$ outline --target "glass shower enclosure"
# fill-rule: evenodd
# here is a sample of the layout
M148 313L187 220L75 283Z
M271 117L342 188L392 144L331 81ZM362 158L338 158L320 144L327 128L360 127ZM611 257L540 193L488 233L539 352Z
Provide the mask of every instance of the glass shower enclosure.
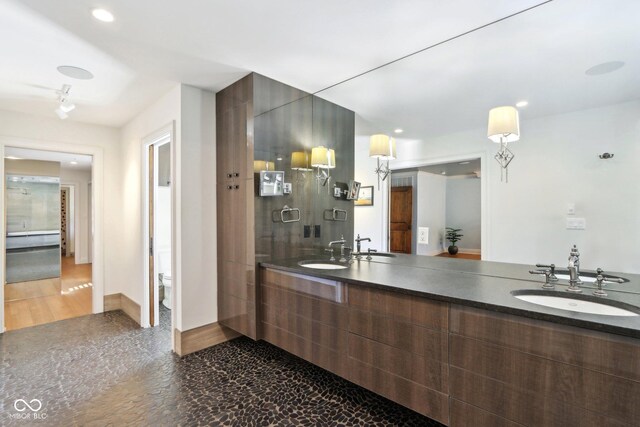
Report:
M6 283L14 283L60 277L60 223L60 177L6 175Z

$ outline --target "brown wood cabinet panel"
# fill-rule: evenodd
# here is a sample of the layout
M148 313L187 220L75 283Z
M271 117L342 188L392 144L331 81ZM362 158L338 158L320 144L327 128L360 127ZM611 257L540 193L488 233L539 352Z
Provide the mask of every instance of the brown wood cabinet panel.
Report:
M346 330L348 321L347 308L344 306L316 298L278 288L263 285L261 288L262 298L262 302L270 306L276 307L288 310L298 315L341 329Z
M451 366L450 371L450 394L454 399L463 401L493 414L498 417L508 419L526 426L536 427L541 426L580 427L592 426L596 427L637 425L637 418L624 421L598 413L600 409L598 405L588 408L579 407L553 397L549 397L537 390L531 390L500 381ZM459 425L465 425L461 419ZM603 393L602 398L608 399ZM484 425L479 423L474 425Z
M450 328L452 333L458 334L517 349L521 351L562 362L635 380L640 382L640 340L541 321L454 305L451 309Z
M468 390L463 390L464 383L455 383L453 375L453 367L464 369L480 377L496 380L501 384L508 385L511 393L517 393L527 397L522 400L515 399L513 394L502 406L506 409L512 406L521 412L528 411L534 401L538 401L542 413L551 413L547 406L551 404L563 404L567 407L578 407L582 411L593 410L609 418L631 424L640 420L640 382L630 380L547 359L507 348L455 335L450 335L450 355L451 393L453 397L472 403ZM581 411L575 410L567 422L574 420L573 416ZM510 419L514 419L512 414L498 414ZM565 413L571 412L564 408Z
M349 306L373 313L390 316L399 320L412 323L429 328L440 330L448 330L448 304L423 298L408 295L400 293L365 287L354 285L349 285Z
M255 302L238 298L223 291L219 290L218 297L218 311L219 323L254 339L256 338L256 322L252 319L256 319Z
M270 306L263 303L261 313L262 322L272 325L317 344L327 347L333 350L345 353L347 349L347 331L305 318L285 309Z
M278 271L269 269L263 271L262 283L269 285L333 302L342 303L346 300L346 288L342 283L335 281L318 278L312 278L297 274Z
M363 387L424 415L443 423L448 424L448 398L446 394L435 391L421 385L359 361L349 357L349 375L347 379Z
M506 419L455 399L450 399L449 403L450 409L450 427L518 427L524 425Z
M262 339L299 357L340 376L346 379L347 373L347 361L346 352L339 352L313 342L267 323L262 323Z
M349 334L349 357L400 377L404 378L440 392L447 393L448 389L448 362L431 360L427 358L353 334Z
M447 345L448 337L447 333L419 326L398 320L392 317L378 315L358 309L349 308L349 332L413 353L424 356L428 359L438 361L446 361L448 353Z

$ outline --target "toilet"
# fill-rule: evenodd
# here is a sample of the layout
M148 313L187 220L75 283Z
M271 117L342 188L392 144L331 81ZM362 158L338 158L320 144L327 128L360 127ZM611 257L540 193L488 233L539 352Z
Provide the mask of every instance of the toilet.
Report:
M168 251L163 251L158 254L158 259L159 275L160 283L164 288L164 298L162 301L162 305L171 310L171 253Z

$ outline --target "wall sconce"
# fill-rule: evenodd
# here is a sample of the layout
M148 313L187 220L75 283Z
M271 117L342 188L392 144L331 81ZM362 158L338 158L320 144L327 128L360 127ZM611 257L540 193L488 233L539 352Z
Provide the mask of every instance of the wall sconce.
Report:
M395 140L387 135L381 134L377 134L370 137L370 142L369 157L373 158L377 158L377 165L375 172L378 178L378 191L380 188L380 182L385 180L391 172L389 165L389 161L396 158L396 144ZM381 160L386 160L386 165L381 164Z
M335 149L328 149L323 146L319 146L312 149L311 160L311 166L317 168L316 179L318 183L318 194L320 184L323 186L327 186L329 194L329 187L327 184L331 181L330 173L330 169L336 168Z
M254 172L255 173L259 173L262 171L274 171L275 169L275 163L270 161L258 160L254 160L253 164Z
M489 113L488 128L487 136L492 141L500 144L500 148L494 157L501 167L501 183L505 177L505 182L508 183L508 166L515 156L508 148L507 145L510 142L518 141L520 137L519 124L519 117L518 110L512 106L502 106L491 109Z
M296 182L300 182L300 175L304 181L305 176L305 172L312 170L311 166L309 153L303 151L291 152L291 170L296 171Z

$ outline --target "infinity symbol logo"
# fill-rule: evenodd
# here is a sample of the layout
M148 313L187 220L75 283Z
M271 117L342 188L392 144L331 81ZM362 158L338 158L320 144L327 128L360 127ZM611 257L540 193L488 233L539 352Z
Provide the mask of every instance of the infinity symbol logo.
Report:
M23 412L27 410L27 408L34 412L38 412L42 407L41 401L37 399L33 399L29 402L23 399L17 399L14 403L14 408L19 412Z

